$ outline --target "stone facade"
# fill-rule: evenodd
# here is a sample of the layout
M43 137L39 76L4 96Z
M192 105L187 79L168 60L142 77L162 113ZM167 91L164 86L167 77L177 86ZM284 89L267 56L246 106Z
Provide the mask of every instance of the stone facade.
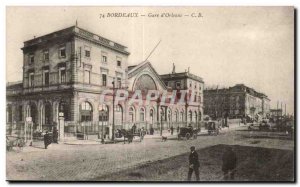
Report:
M111 136L113 123L116 128L131 128L134 123L140 128L160 128L160 123L165 128L175 127L192 123L195 127L200 123L203 111L202 107L204 83L202 79L189 73L175 74L173 78L183 83L181 89L197 91L196 105L192 106L165 103L162 106L158 100L145 103L145 95L143 95L143 105L132 104L125 100L120 100L113 105L114 95L107 95L105 103L101 101L101 95L107 90L115 90L114 94L119 90L127 90L130 98L136 89L156 89L161 95L165 92L172 93L174 86L169 89L165 84L172 85L174 81L166 75L159 75L149 62L143 62L134 66L128 66L128 59L129 53L124 46L78 27L74 26L58 31L24 42L23 53L23 78L22 82L7 85L7 119L8 129L17 129L25 123L26 117L31 117L34 125L34 130L50 130L59 124L59 114L63 114L65 123L65 131L70 133L84 130L93 133L101 131L100 125L104 125L105 134ZM101 109L107 111L107 116L102 116Z
M213 117L220 117L239 118L248 116L252 118L256 117L258 115L265 117L270 111L270 99L264 94L258 92L253 89L246 86L242 84L238 84L232 87L220 89L208 89L204 90L204 114Z

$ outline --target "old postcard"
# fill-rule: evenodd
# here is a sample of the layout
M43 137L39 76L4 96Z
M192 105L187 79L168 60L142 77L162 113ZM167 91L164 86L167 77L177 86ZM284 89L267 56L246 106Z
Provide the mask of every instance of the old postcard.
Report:
M205 182L255 182L259 181L278 182L295 182L295 161L294 60L294 7L95 7L6 7L6 55L6 180L11 181L85 181L188 182L192 181Z

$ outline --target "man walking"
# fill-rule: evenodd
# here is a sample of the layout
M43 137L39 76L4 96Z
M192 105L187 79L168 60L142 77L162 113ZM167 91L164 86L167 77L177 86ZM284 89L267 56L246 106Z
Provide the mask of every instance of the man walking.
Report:
M45 149L47 149L48 145L50 145L52 141L51 138L50 134L48 132L47 130L44 136L44 141Z
M200 163L199 165L198 155L196 151L195 152L195 147L193 146L191 147L190 148L191 152L189 156L189 166L188 177L188 181L191 181L191 177L193 172L195 172L196 178L197 182L198 181L200 180L199 175L199 171Z
M236 154L234 152L231 147L228 146L225 151L222 158L223 163L222 168L222 169L224 176L224 180L234 180L234 176L236 168L237 160Z
M53 136L53 143L57 143L58 145L58 131L56 127L53 128L53 134L52 132Z
M174 129L172 125L170 129L171 129L171 135L173 135Z

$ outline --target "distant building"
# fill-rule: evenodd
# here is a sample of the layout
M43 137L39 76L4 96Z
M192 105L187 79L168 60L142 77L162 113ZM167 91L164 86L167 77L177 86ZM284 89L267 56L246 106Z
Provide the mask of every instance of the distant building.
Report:
M204 114L213 117L221 117L238 118L245 117L250 116L248 117L254 118L258 115L263 117L267 115L270 111L270 100L265 94L257 92L257 91L242 84L238 84L232 87L220 89L204 89Z
M282 116L283 114L283 110L281 109L270 109L270 116L275 117Z

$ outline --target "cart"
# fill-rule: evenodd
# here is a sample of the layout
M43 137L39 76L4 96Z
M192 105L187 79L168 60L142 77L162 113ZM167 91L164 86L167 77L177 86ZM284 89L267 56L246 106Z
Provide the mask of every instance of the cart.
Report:
M186 140L189 140L191 138L196 139L197 137L198 130L196 129L191 128L193 127L181 127L179 130L178 136L178 140L181 140L182 138L186 138Z

